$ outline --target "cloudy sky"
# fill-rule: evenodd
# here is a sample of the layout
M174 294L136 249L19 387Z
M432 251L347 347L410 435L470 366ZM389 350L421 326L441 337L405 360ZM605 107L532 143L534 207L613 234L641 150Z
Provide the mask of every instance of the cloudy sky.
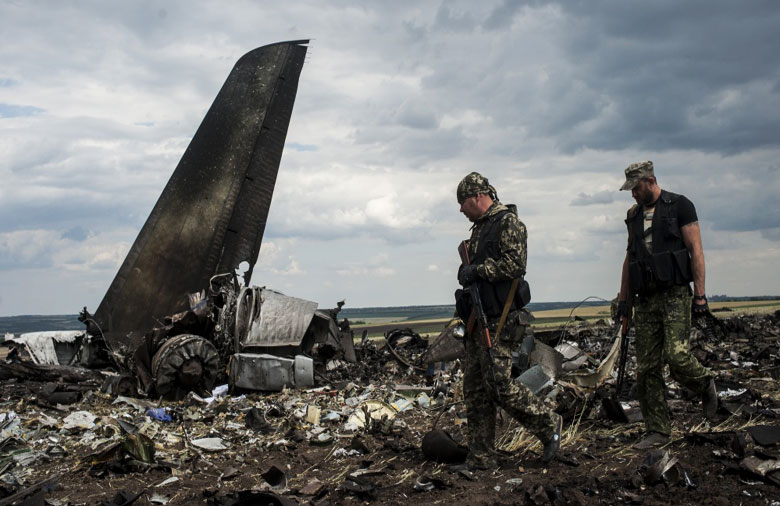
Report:
M310 39L260 257L251 282L330 306L344 298L350 307L452 303L459 241L468 236L469 223L458 211L454 189L462 176L475 169L490 178L504 203L515 203L529 231L528 277L535 301L578 300L591 295L610 298L617 292L626 236L623 219L632 197L619 189L628 163L652 159L661 187L690 196L699 212L707 263L707 293L737 295L780 294L780 10L776 1L490 1L288 1L56 1L0 0L0 307L0 315L75 313L84 305L94 311L204 115L237 59L253 48L283 40Z

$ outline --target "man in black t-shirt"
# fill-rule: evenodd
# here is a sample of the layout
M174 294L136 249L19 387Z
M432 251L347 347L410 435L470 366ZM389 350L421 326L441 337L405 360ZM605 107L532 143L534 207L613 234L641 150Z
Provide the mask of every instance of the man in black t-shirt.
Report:
M717 405L717 395L712 372L700 364L690 352L688 344L692 314L706 314L708 308L705 293L705 266L699 225L694 205L687 197L662 190L656 182L652 161L633 163L625 170L626 181L620 190L630 190L637 203L627 212L628 246L621 277L621 287L618 299L618 314L620 318L628 318L628 296L632 297L635 313L637 369L637 394L648 434L634 448L645 449L668 443L671 429L665 398L664 365L669 364L671 377L690 390L702 395L704 414L709 420L714 418ZM691 280L693 284L693 297L691 301Z

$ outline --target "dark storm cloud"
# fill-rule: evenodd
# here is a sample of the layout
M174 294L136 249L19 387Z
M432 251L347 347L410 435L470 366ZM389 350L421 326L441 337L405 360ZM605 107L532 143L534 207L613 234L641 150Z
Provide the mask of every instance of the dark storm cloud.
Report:
M46 291L22 281L21 290L70 294L74 287L62 275L64 267L115 271L237 58L252 48L276 41L313 37L303 71L263 242L282 251L274 270L307 273L285 287L295 294L322 286L350 249L360 258L373 248L392 259L398 278L380 286L368 275L359 278L387 304L407 304L400 279L424 265L456 265L452 245L468 233L469 222L459 213L454 194L458 179L473 169L490 175L504 202L516 204L531 233L529 244L535 279L561 279L561 267L585 276L575 278L592 293L611 293L617 281L576 263L614 254L616 265L625 247L623 218L633 199L616 191L627 163L652 158L668 189L691 196L707 232L735 237L734 255L744 258L778 244L777 169L768 162L780 159L777 139L780 86L776 5L764 2L511 1L363 2L289 2L268 7L261 2L241 2L228 9L213 1L169 0L162 11L159 2L108 3L88 0L76 3L0 2L2 32L0 102L45 108L45 113L0 119L0 267L46 266ZM545 300L579 295L575 286L548 289ZM432 303L451 296L450 288L424 295ZM735 278L776 286L775 280L746 278L736 265ZM452 282L450 274L415 293ZM418 247L429 255L409 254Z
M450 8L445 2L442 2L437 10L435 20L435 27L439 29L451 31L470 31L476 28L476 23L472 16L468 13L459 13Z
M780 164L774 160L751 160L748 154L739 158L714 160L707 164L691 166L677 162L667 163L656 163L656 174L662 187L671 191L684 194L693 201L700 221L710 225L714 231L721 233L753 231L760 231L777 228L780 223L780 208L777 204L777 196L780 192ZM772 234L761 234L771 240Z
M777 204L777 186L764 188L759 184L755 184L746 189L734 190L732 194L727 187L714 193L714 198L708 199L697 205L701 219L705 219L711 222L715 231L753 231L776 228L780 222L780 208Z
M773 228L767 229L761 231L762 237L768 240L776 242L780 242L780 228Z
M624 2L615 0L598 2L569 2L555 3L566 15L559 46L570 67L558 73L564 89L553 86L545 91L545 101L556 105L556 116L542 118L534 134L554 136L560 149L570 152L583 148L604 149L623 149L627 147L658 150L689 149L731 154L759 147L780 145L780 115L780 94L776 92L780 71L777 50L780 45L780 10L775 2ZM513 10L505 2L495 12Z
M523 2L509 0L505 0L493 10L485 21L483 22L482 27L487 30L498 30L508 28L512 23L513 18L516 12L523 6Z
M367 126L356 131L354 135L355 143L359 145L372 145L384 153L385 163L392 163L392 159L401 156L410 163L423 163L430 160L441 160L456 157L471 145L460 128L454 128L449 130L408 128L401 126L387 125L389 126Z

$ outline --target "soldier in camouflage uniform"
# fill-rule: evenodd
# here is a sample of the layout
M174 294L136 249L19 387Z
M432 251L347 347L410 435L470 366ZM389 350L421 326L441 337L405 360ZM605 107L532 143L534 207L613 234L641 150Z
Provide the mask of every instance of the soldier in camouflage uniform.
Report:
M495 382L484 340L480 337L478 325L465 337L466 353L464 376L464 395L467 409L469 454L467 463L474 468L490 468L496 465L493 454L495 433L496 411L498 405L544 443L543 458L544 463L551 461L558 448L562 426L562 418L552 411L524 385L514 382L511 377L512 351L520 343L530 322L530 314L522 308L519 297L515 297L500 335L496 338L497 327L513 279L523 279L526 271L526 228L516 215L516 206L500 204L494 188L478 173L472 172L461 181L457 189L457 197L461 210L474 225L468 247L470 264L460 266L458 280L464 287L477 282L493 343ZM467 321L470 315L470 302L463 300L463 291L458 291L458 316Z
M706 314L708 307L705 292L705 267L700 231L694 206L686 197L662 190L657 183L651 161L631 164L625 171L626 181L620 190L630 190L637 203L628 211L626 221L629 235L627 252L622 271L618 313L620 317L628 317L628 297L632 297L635 313L637 368L637 395L648 433L634 448L645 449L668 443L671 430L665 395L664 366L669 365L671 377L688 389L702 395L704 415L713 420L717 406L717 396L713 373L698 362L688 349L692 314ZM690 286L692 280L694 285L692 298Z

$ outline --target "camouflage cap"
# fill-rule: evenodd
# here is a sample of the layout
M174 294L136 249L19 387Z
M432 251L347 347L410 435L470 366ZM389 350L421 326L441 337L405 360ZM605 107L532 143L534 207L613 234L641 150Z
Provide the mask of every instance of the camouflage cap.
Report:
M641 179L645 179L654 176L653 161L645 161L631 164L625 169L626 181L620 189L621 190L632 190L638 183Z
M476 172L472 172L461 180L457 188L457 200L460 205L468 198L481 194L486 194L492 196L490 197L497 201L497 194L495 188L489 184L488 179Z

